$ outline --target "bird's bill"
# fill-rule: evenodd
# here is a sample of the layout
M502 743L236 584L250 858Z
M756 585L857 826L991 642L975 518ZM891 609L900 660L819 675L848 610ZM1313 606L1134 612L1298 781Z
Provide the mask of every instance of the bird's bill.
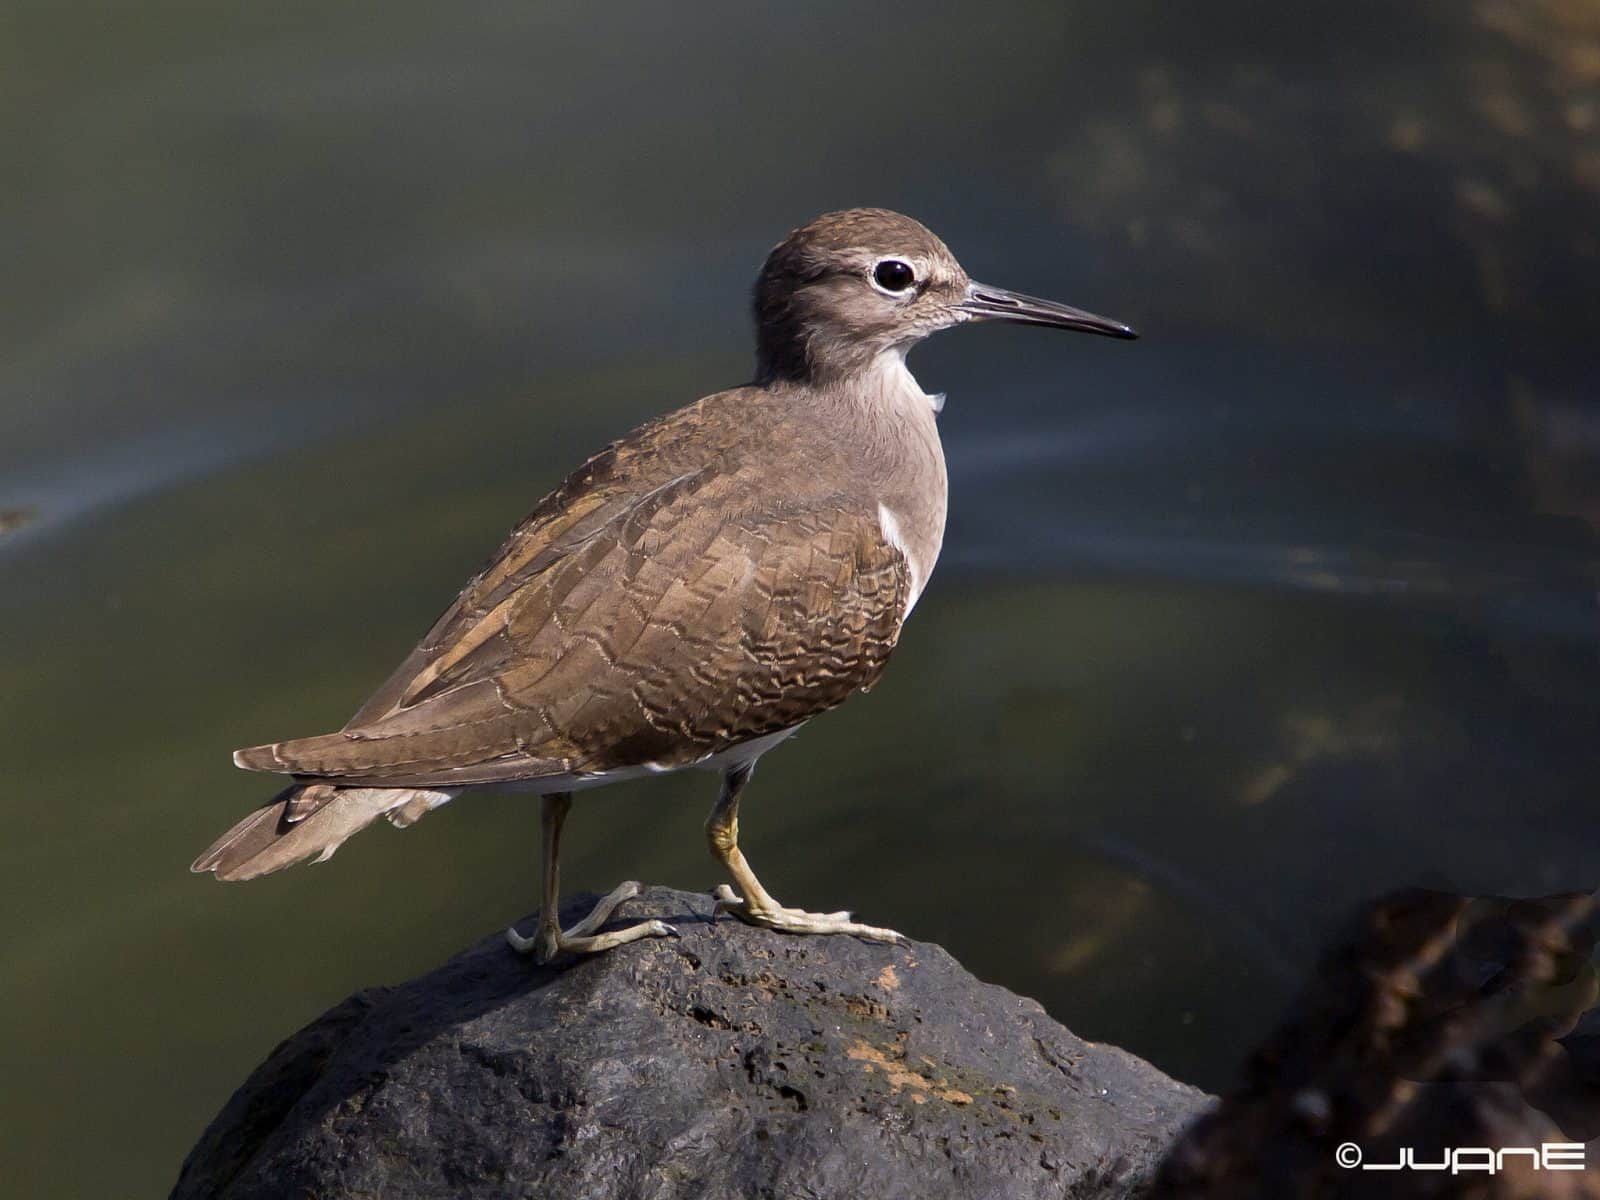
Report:
M969 286L966 299L956 304L955 308L975 319L985 320L989 319L1043 325L1125 339L1137 339L1138 333L1126 324L1060 303L1030 296L985 284L974 283Z

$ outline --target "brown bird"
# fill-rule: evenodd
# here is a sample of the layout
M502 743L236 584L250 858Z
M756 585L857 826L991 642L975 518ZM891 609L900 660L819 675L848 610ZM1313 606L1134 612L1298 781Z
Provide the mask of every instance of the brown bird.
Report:
M570 930L557 925L559 838L576 789L694 766L722 773L721 793L706 826L711 848L739 889L717 888L718 910L775 930L896 940L897 933L851 921L849 913L815 914L782 906L762 887L737 846L739 800L758 759L806 722L877 680L938 558L946 518L946 470L935 418L944 398L925 394L905 366L906 352L932 332L990 318L1131 338L1128 326L1077 309L972 282L942 241L915 220L881 208L831 212L794 231L771 251L755 285L756 379L651 421L589 460L535 507L392 675L340 731L237 751L238 767L292 776L293 783L222 836L191 868L229 881L253 878L310 858L322 861L379 815L404 828L469 788L513 788L542 796L543 902L536 937L507 932L511 946L545 960L560 951L591 952L674 931L658 920L596 933L639 884L624 883Z

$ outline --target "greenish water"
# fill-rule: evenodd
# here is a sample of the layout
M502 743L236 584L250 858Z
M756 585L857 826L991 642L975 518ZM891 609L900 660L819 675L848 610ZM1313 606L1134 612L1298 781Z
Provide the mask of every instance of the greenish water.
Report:
M472 797L405 833L369 832L326 865L231 888L186 873L192 855L270 789L230 767L233 747L341 725L520 515L579 458L645 417L746 377L748 281L769 244L818 210L870 202L909 210L944 235L975 276L1130 319L1146 336L1131 347L1015 329L950 334L912 360L925 388L943 391L953 510L944 558L883 683L766 759L745 807L744 845L775 894L942 942L980 975L1034 996L1082 1035L1122 1043L1188 1080L1218 1088L1279 1011L1322 937L1356 901L1406 883L1525 895L1594 885L1599 481L1600 14L1591 3L1521 4L1098 5L722 6L92 6L12 5L0 17L0 238L0 748L7 918L0 928L0 1173L18 1196L160 1195L206 1121L275 1042L357 987L410 975L534 907L536 811L524 797ZM677 775L582 795L571 828L567 886L602 889L625 877L699 888L719 881L699 831L715 781Z

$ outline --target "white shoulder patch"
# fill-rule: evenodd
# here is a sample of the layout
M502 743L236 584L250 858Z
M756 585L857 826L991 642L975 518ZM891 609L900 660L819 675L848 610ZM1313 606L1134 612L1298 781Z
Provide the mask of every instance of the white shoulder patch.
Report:
M899 550L906 561L910 577L911 588L905 612L902 616L902 620L908 617L918 598L925 582L925 577L920 565L915 559L902 535L896 514L881 501L878 506L878 513L881 529L886 541Z

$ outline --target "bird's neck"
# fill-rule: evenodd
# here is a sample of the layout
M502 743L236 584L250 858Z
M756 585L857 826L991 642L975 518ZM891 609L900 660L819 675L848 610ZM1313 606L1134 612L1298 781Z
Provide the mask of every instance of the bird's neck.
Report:
M876 418L902 424L908 421L919 428L934 429L932 418L942 405L942 397L931 396L923 390L906 363L906 347L894 347L884 350L850 370L813 378L807 381L807 389L836 405L852 406L871 419Z
M844 444L865 498L889 514L887 520L913 567L914 587L918 592L931 573L942 544L947 508L947 470L935 418L941 399L926 394L908 368L903 348L882 352L857 372L803 389L835 444Z

